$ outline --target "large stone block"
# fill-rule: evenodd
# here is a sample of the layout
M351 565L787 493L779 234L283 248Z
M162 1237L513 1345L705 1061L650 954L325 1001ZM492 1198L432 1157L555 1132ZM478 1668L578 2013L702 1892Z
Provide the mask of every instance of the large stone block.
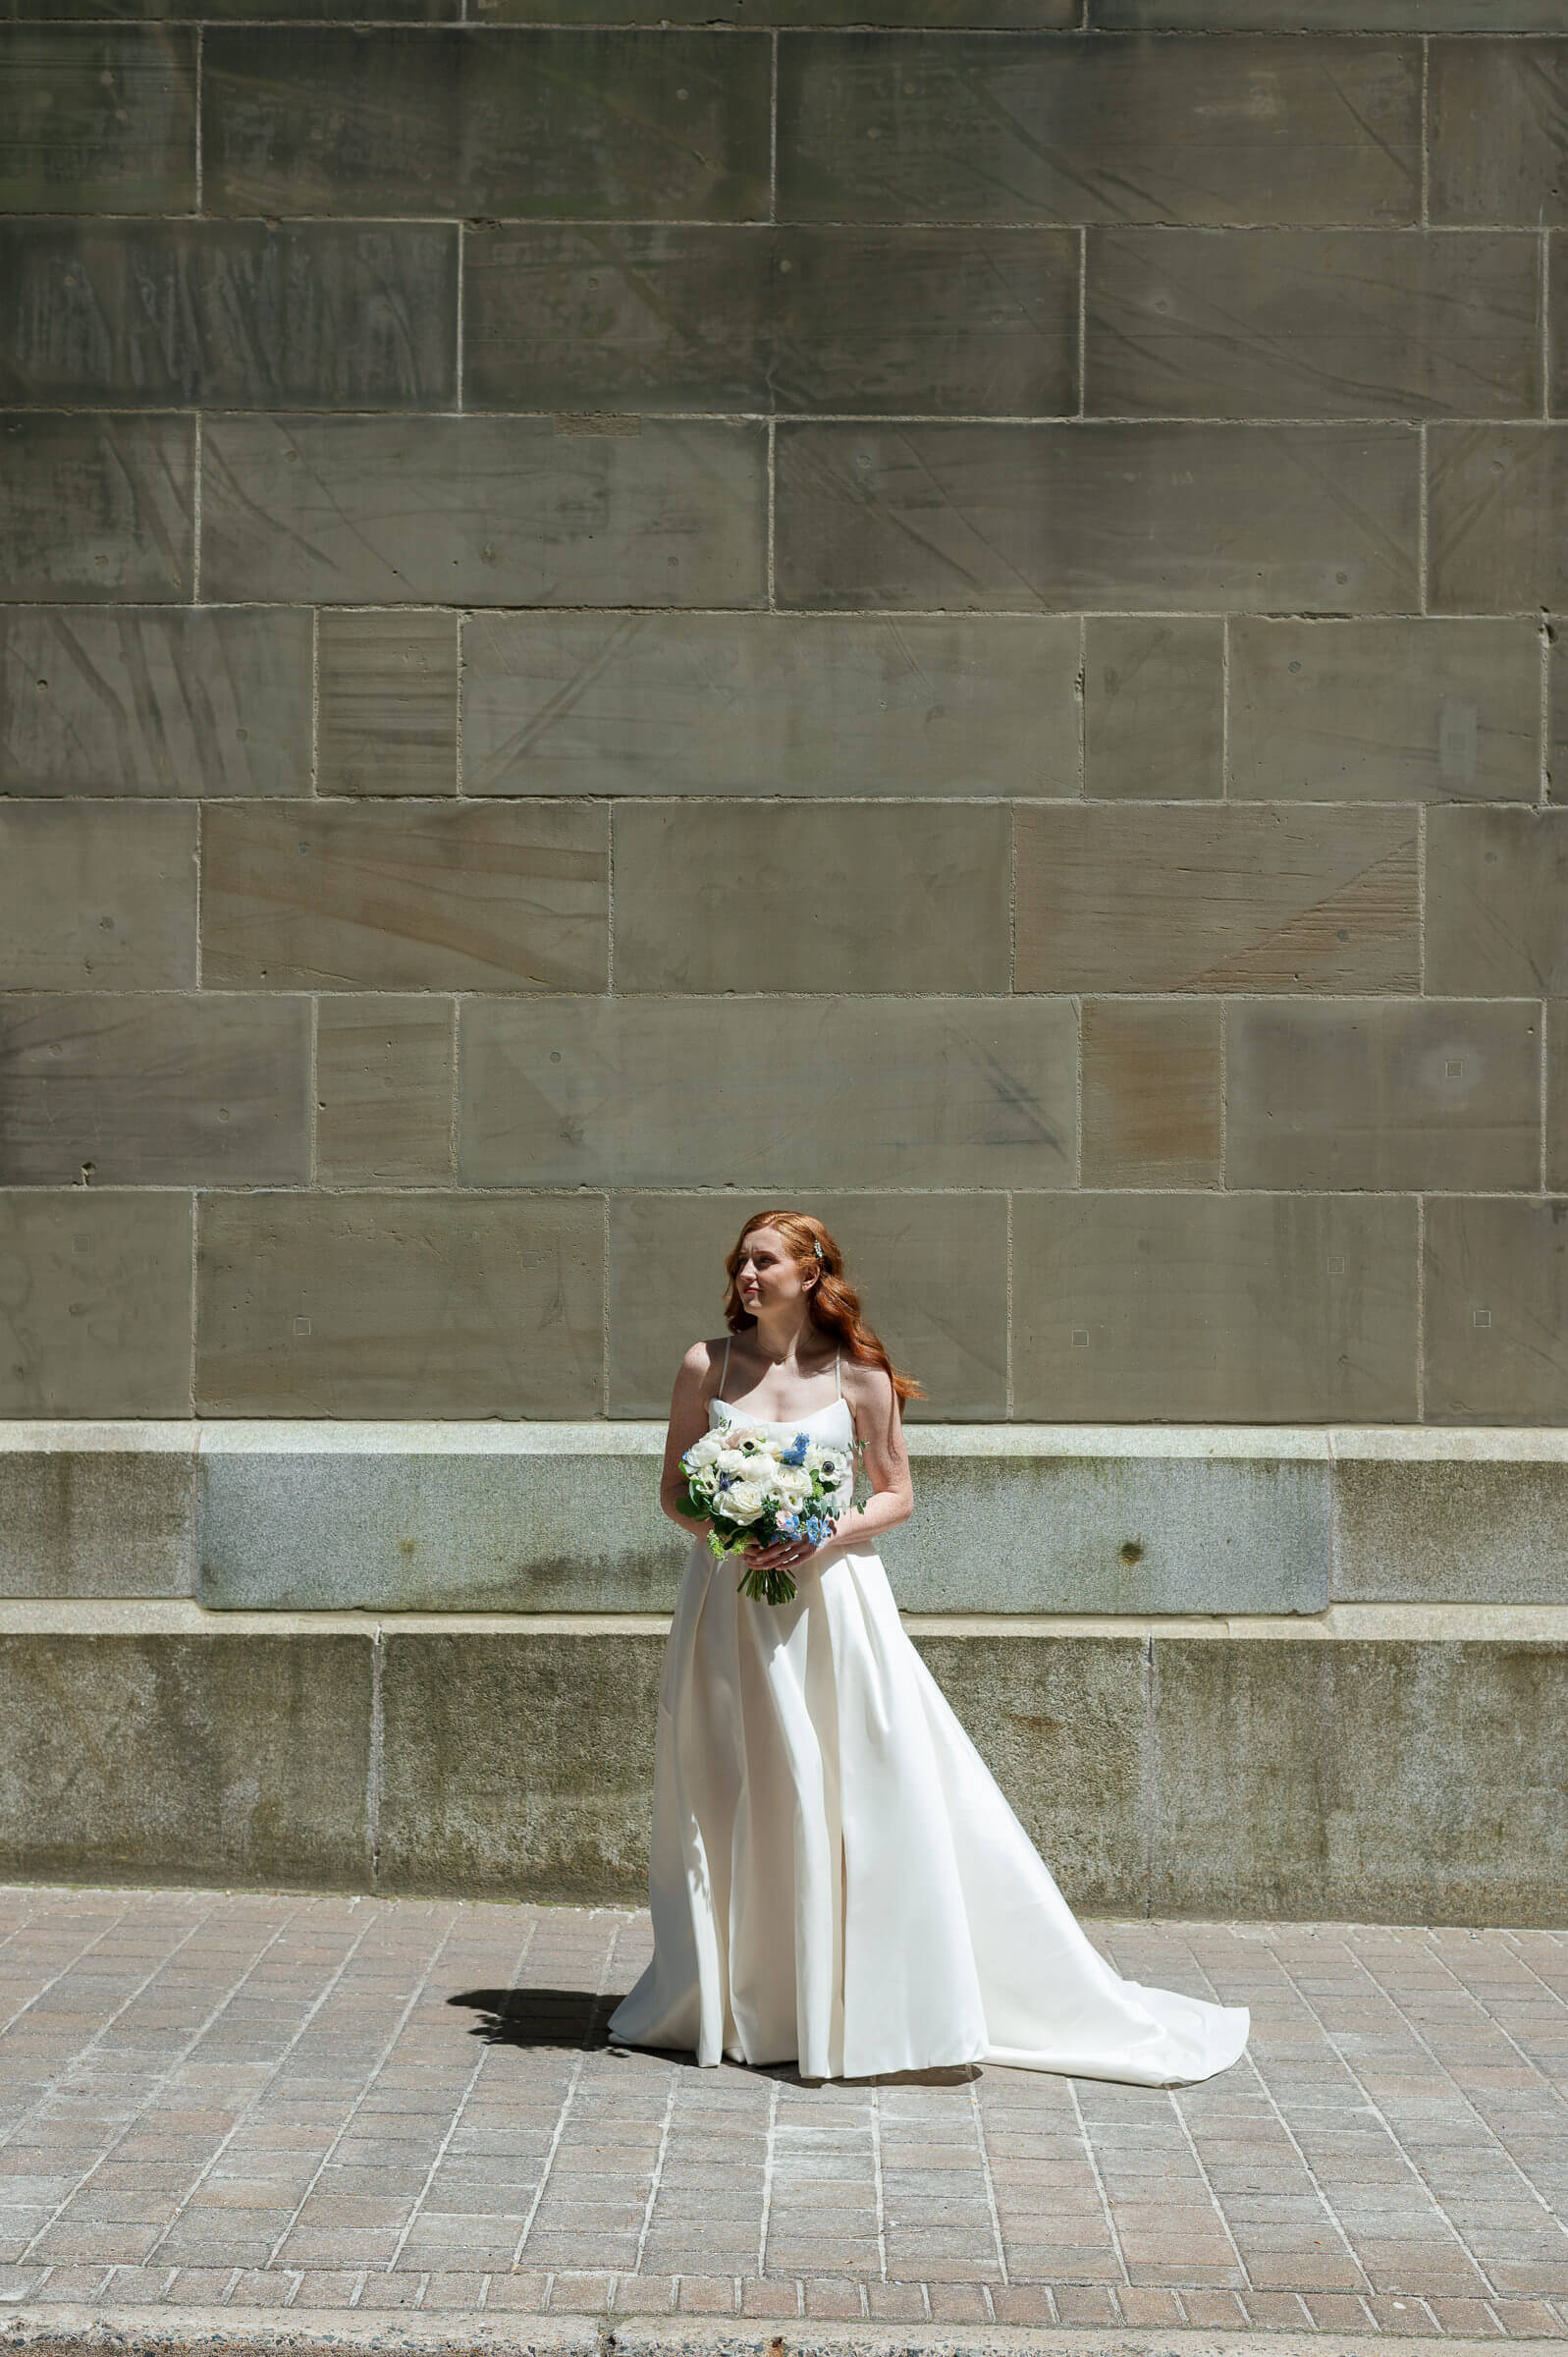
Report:
M1545 1005L1546 1046L1544 1145L1545 1149L1544 1182L1547 1188L1568 1194L1568 1000L1553 1000Z
M1568 1420L1568 1201L1465 1200L1449 1197L1426 1205L1426 1417L1433 1422L1561 1424Z
M311 626L309 614L294 610L45 607L0 611L0 794L219 797L249 795L285 796L308 793L311 755Z
M1568 1771L1568 1651L1558 1642L1259 1639L1219 1645L1165 1634L1154 1638L1153 1818L1147 1902L1153 1911L1430 1922L1528 1923L1560 1920L1568 1836L1560 1790Z
M1568 1507L1568 1438L1561 1431L1487 1433L1416 1430L1338 1432L1333 1437L1334 1530L1333 1588L1336 1600L1542 1604L1568 1602L1568 1555L1563 1536Z
M770 310L778 266L771 230L724 225L565 226L509 223L478 227L465 239L463 294L464 389L468 406L480 410L539 409L555 411L700 410L759 411L769 407Z
M195 127L196 36L191 30L29 24L0 27L0 212L148 214L190 211L196 200Z
M1401 1198L1222 1194L1110 1195L1013 1198L1013 1413L1056 1421L1265 1422L1411 1419L1415 1413L1417 1336L1416 1204Z
M1078 243L1069 231L941 228L858 233L755 227L647 225L594 229L510 225L471 236L464 256L464 371L467 402L478 409L759 410L1058 414L1077 410Z
M310 1158L310 1008L306 999L94 993L0 996L0 1183L69 1183L188 1185L308 1181Z
M1218 1001L1186 1003L1129 999L1088 1000L1082 1006L1082 1183L1092 1187L1193 1186L1218 1185L1221 1172L1221 1011Z
M613 1200L611 1214L610 1362L611 1413L666 1417L680 1355L697 1338L724 1336L725 1260L747 1218L772 1208L804 1208L823 1219L840 1242L868 1320L882 1336L895 1364L913 1372L927 1390L927 1401L906 1403L905 1415L980 1421L1007 1413L1007 1219L1005 1198L999 1195L725 1194L631 1195Z
M1548 997L1568 994L1568 810L1435 809L1429 816L1426 869L1426 990L1438 995L1492 997Z
M318 791L323 794L438 795L457 792L459 671L459 623L455 613L364 612L325 611L318 620Z
M661 998L562 998L545 1007L469 997L460 1008L460 1175L467 1185L890 1185L916 1172L922 1187L1059 1186L1075 1182L1077 1030L1071 1002L813 998L782 1010L766 1056L756 1056L757 1011L748 1001Z
M191 1431L188 1424L45 1425L15 1423L0 1430L0 1598L184 1597L190 1593L195 1551Z
M1142 1736L1146 1716L1145 1647L1130 1638L1081 1636L1064 1642L1000 1635L953 1637L927 1633L914 1639L921 1656L1073 1907L1115 1909L1141 1889L1145 1870Z
M210 418L203 433L202 583L208 596L352 603L759 605L765 602L766 471L764 427L735 422L613 419L602 432L592 419L423 417L419 419L228 416Z
M595 21L606 24L645 25L652 24L791 27L864 25L867 14L865 0L596 0ZM879 0L878 23L912 29L966 27L1063 29L1079 24L1082 0ZM560 0L469 0L475 22L519 23L554 21Z
M998 992L1008 988L1009 850L1006 809L998 805L853 803L827 805L685 803L622 804L614 810L616 988L631 992ZM800 871L808 863L811 888L791 906L788 925L761 924L743 878L779 879Z
M1265 30L1325 32L1534 31L1554 29L1561 23L1560 0L1088 0L1089 23L1108 28L1162 30Z
M463 791L468 794L787 795L1027 796L1075 794L1077 624L1053 617L869 617L759 614L478 614L464 623L462 699Z
M1197 804L1187 807L1027 807L1015 813L1017 856L1015 987L1043 991L1362 992L1414 991L1420 979L1415 813L1406 811L1221 807Z
M366 1193L318 1196L278 1194L209 1195L202 1199L198 1240L197 1412L223 1416L466 1416L594 1414L602 1409L603 1207L598 1197L513 1199Z
M124 408L194 404L228 408L447 408L456 396L458 232L456 225L382 226L200 222L85 224L37 221L0 224L0 393L9 402L111 403Z
M1361 620L1351 623L1236 617L1229 629L1229 790L1233 798L1267 800L1535 800L1540 769L1540 648L1537 629L1524 621Z
M1517 415L1541 409L1541 275L1538 242L1522 235L1413 235L1408 231L1257 230L1215 232L1104 228L1088 236L1085 378L1088 414L1217 417Z
M690 1543L657 1504L664 1432L656 1425L512 1423L477 1426L447 1422L432 1426L205 1426L199 1459L199 1602L211 1609L408 1612L669 1612Z
M777 588L781 604L818 607L1227 609L1387 610L1416 602L1419 439L1405 426L1086 422L1058 424L781 424L777 436Z
M1435 424L1428 429L1431 606L1437 612L1534 612L1568 604L1568 423Z
M211 1609L576 1613L668 1612L674 1604L689 1542L659 1510L657 1489L665 1430L658 1424L207 1424L199 1430L199 1602ZM1174 1433L912 1423L914 1514L881 1545L902 1610L946 1614L1318 1612L1328 1604L1328 1449L1325 1435Z
M205 202L214 213L484 216L581 219L760 219L768 214L771 44L751 35L571 28L559 24L534 31L460 29L402 33L381 28L300 30L282 44L272 30L214 30L204 45L202 118Z
M197 813L190 806L0 802L0 987L13 990L180 988L196 980Z
M372 1862L367 1804L371 1735L371 1634L147 1631L8 1633L0 1635L0 1722L8 1730L0 1755L0 1871L20 1879L364 1889Z
M1471 39L1433 43L1430 66L1431 218L1437 223L1509 223L1532 229L1568 223L1568 193L1562 171L1564 115L1568 107L1568 40ZM1559 10L1546 29L1562 32L1563 21Z
M927 1614L1269 1614L1321 1612L1329 1603L1329 1501L1326 1442L1313 1435L1137 1434L1004 1425L973 1436L963 1428L912 1428L913 1516L881 1544L900 1611Z
M190 417L14 413L0 416L0 597L8 601L130 598L154 603L183 601L192 596L194 424Z
M226 807L206 813L202 877L203 981L220 987L295 988L591 990L603 986L606 972L608 893L606 815L588 803L368 802L301 808Z
M849 35L790 36L780 41L779 209L784 220L883 221L915 220L1324 224L1415 222L1420 206L1420 59L1417 43L1253 38L1144 42L1079 37L896 37L862 30Z
M190 1412L191 1198L183 1192L103 1192L79 1185L65 1191L12 1190L0 1191L0 1413L36 1417L170 1417Z
M444 1631L393 1633L386 1640L383 1681L384 1740L379 1887L390 1891L446 1891L538 1899L645 1902L654 1738L663 1645L658 1636L601 1629L479 1636Z
M1535 1005L1370 1000L1323 1004L1237 1000L1226 1012L1226 1183L1232 1187L1418 1190L1534 1188L1539 1180L1541 1012Z
M1091 798L1142 797L1160 799L1217 796L1222 791L1224 725L1224 625L1217 619L1096 617L1087 619L1084 676L1085 787Z
M317 1003L316 1084L316 1178L332 1186L452 1182L455 1010L450 999L428 996L397 997L358 992L321 996Z

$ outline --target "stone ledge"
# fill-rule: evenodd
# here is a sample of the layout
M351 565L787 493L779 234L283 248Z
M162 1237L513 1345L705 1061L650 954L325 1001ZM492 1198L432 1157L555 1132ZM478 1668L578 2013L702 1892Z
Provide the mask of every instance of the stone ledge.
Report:
M418 1616L209 1614L189 1600L11 1604L0 1620L0 1877L282 1887L640 1903L645 1891L653 1740L665 1630L660 1616ZM1568 1922L1568 1611L1345 1607L1319 1619L1208 1622L911 1616L911 1639L1074 1907L1113 1913L1541 1925Z
M672 1606L684 1551L654 1496L665 1427L657 1422L35 1422L0 1423L0 1597L195 1597L216 1611L661 1612ZM1568 1431L1494 1427L1215 1427L913 1424L908 1435L916 1481L915 1517L883 1547L899 1606L912 1613L1314 1616L1338 1603L1568 1603Z

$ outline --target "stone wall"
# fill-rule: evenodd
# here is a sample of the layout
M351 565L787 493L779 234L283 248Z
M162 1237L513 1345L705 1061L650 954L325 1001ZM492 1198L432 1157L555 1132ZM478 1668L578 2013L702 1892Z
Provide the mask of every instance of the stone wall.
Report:
M1568 563L1568 49L1560 0L10 0L0 52L0 1415L150 1417L656 1417L683 1343L719 1325L719 1253L756 1203L805 1200L840 1231L875 1315L945 1419L1553 1423L1568 1409L1568 672L1553 639Z

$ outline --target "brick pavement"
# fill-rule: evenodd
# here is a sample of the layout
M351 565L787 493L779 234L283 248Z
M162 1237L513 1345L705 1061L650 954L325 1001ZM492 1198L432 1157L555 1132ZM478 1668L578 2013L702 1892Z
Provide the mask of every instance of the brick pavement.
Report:
M14 2316L45 2309L349 2310L380 2315L799 2319L1541 2338L1568 2338L1568 1932L1095 1920L1085 1928L1122 1973L1253 2007L1253 2041L1240 2065L1204 2087L1159 2092L990 2067L871 2083L803 2085L790 2067L757 2071L610 2050L603 2022L648 1954L647 1917L620 1910L189 1891L0 1888L0 2297Z

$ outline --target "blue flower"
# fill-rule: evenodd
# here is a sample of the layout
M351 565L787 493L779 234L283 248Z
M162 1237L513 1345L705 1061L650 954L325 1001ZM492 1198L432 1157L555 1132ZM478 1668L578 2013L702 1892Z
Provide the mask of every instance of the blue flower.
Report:
M818 1517L812 1516L807 1519L806 1528L807 1535L813 1544L817 1544L820 1540L822 1535L822 1525Z
M808 1435L802 1430L797 1433L788 1448L781 1453L781 1462L787 1466L797 1467L801 1465L808 1446Z
M799 1522L798 1517L793 1511L779 1516L779 1529L792 1535L797 1535L799 1528Z

